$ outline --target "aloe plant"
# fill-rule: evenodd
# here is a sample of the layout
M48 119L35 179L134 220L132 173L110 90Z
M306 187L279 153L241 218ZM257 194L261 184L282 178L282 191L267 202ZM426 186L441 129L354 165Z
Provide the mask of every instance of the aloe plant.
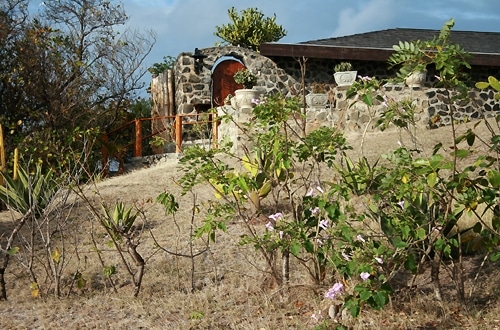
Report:
M120 256L123 264L127 270L135 286L134 297L138 295L140 290L145 266L145 261L137 249L139 242L134 236L133 226L139 214L139 212L132 213L132 207L127 208L123 202L119 202L114 207L112 213L110 208L104 204L102 205L104 217L99 220L101 224L112 238L112 243ZM125 259L125 252L126 251L138 269L134 271L130 262ZM111 275L109 268L105 268L104 271Z

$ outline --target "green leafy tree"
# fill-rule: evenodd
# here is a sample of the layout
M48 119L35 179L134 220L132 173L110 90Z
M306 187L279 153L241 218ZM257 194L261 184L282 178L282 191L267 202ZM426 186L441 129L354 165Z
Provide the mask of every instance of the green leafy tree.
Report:
M143 63L154 42L154 34L143 34L133 31L118 31L128 20L122 6L103 0L84 0L80 1L62 0L58 1L46 1L38 14L26 17L23 25L17 24L18 16L22 17L23 3L14 1L6 6L0 5L1 24L8 25L7 35L2 37L2 52L6 55L0 66L0 120L11 129L6 144L11 147L18 147L23 154L29 154L55 168L64 166L74 158L74 153L87 149L89 135L82 135L83 131L95 135L108 129L125 118L131 101L143 86L141 79L146 73Z
M276 14L271 17L265 17L263 13L257 8L250 8L242 10L239 15L234 6L228 10L228 15L232 23L220 26L216 26L216 30L215 35L231 45L246 47L258 51L262 42L275 42L286 36L287 32L282 26L276 23Z

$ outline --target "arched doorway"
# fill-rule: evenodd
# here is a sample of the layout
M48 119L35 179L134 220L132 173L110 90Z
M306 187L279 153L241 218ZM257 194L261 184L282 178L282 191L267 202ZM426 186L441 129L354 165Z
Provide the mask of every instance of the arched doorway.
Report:
M224 103L224 99L230 94L234 95L235 90L243 88L243 86L235 82L233 76L237 71L241 69L245 69L245 67L241 62L234 58L230 57L224 59L217 64L216 65L213 71L212 78L212 102L214 106L222 106Z

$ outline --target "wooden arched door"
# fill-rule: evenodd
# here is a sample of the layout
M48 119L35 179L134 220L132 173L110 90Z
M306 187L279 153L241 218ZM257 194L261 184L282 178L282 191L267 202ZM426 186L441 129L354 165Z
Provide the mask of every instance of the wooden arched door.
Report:
M212 75L213 92L212 97L213 104L216 106L221 106L224 104L224 100L228 94L234 95L234 91L238 89L242 89L244 85L237 84L234 80L233 76L238 70L246 68L241 62L232 59L228 59L220 62L216 66Z

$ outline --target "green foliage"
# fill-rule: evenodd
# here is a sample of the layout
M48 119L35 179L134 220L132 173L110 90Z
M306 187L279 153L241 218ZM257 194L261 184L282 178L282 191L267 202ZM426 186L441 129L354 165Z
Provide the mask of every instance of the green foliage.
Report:
M157 196L156 202L157 201L158 202L165 207L165 211L166 215L172 214L176 213L179 207L179 205L177 201L176 200L174 195L166 192L164 192Z
M245 88L250 89L254 87L256 85L257 81L257 76L250 71L249 69L240 69L234 74L234 78L235 82L239 84L244 86Z
M398 45L393 46L394 52L390 57L388 61L392 66L401 66L399 75L402 79L414 72L421 72L426 70L427 65L434 64L436 69L439 73L439 80L445 85L459 88L463 84L459 82L464 78L463 68L471 68L467 61L469 55L460 45L449 42L449 36L454 25L454 19L451 19L443 25L439 35L430 40L426 41L414 40L416 41L400 41Z
M127 17L121 5L104 0L60 1L47 1L34 13L22 18L22 7L27 1L13 1L11 10L5 12L0 39L0 118L3 125L9 127L9 134L5 136L8 155L18 146L22 154L30 154L34 160L41 159L59 175L59 170L67 173L69 163L73 166L76 159L83 166L93 167L95 159L91 155L94 145L88 131L101 131L127 116L130 103L142 87L140 78L144 73L142 63L152 44L152 39L137 32L122 32L121 26L126 23ZM79 136L82 132L87 132L85 137Z
M282 27L276 23L276 14L272 17L265 17L263 13L257 8L250 8L243 10L238 14L236 9L233 7L228 10L228 15L232 23L215 26L216 31L215 35L231 45L246 47L258 51L261 43L268 42L274 42L279 40L285 36L287 32Z
M109 207L103 204L102 206L104 217L102 220L102 224L115 241L121 241L123 237L128 235L133 226L136 219L137 219L138 213L132 213L132 207L127 208L123 202L118 202L114 207L112 211Z
M113 265L109 265L111 266L107 266L103 267L103 273L105 277L109 278L113 275L116 274L116 267Z
M340 62L334 66L334 72L341 72L352 71L353 69L353 67L351 63L349 62Z
M149 68L148 69L149 72L154 75L158 75L166 71L166 70L170 70L173 69L173 65L175 64L176 58L172 56L168 55L163 57L163 62L159 63L155 63Z
M490 87L494 89L496 91L495 95L495 99L498 101L500 101L500 83L495 77L491 76L488 77L488 82L477 82L475 86L479 89L486 89Z
M497 249L500 223L496 217L489 226L478 220L494 210L499 197L500 175L496 157L471 153L469 148L479 141L486 144L470 130L458 137L452 126L453 144L450 152L438 143L429 155L422 154L416 147L415 122L416 102L411 99L389 99L384 93L381 80L363 76L348 89L347 96L365 104L372 119L381 130L394 126L409 132L416 148L411 149L403 146L382 156L382 160L371 162L366 156L354 161L344 153L349 148L342 133L332 128L322 127L302 136L296 133L297 120L304 120L298 100L276 96L265 99L254 109L252 121L239 126L246 139L244 156L233 155L229 146L207 151L196 148L187 151L182 161L185 174L181 181L186 189L200 183L210 183L218 198L206 202L208 215L196 233L214 240L216 230L226 231L230 218L239 217L245 224L248 232L241 237L240 244L250 244L260 251L277 283L288 284L290 279L286 266L293 259L308 272L318 285L335 283L325 294L325 299L343 300L343 306L356 318L367 307L379 309L387 305L392 293L391 283L395 274L407 272L417 275L428 261L439 271L443 258L463 256L466 251L491 253L491 260L500 259ZM447 42L453 23L452 19L444 25L439 36L430 41L401 43L395 47L399 57L392 59L394 65L402 65L401 73L408 73L431 64L435 65L441 85L448 94L449 113L453 113L453 102L465 94L462 71L467 66L466 54L461 47ZM255 192L265 206L249 212L246 206L251 199L251 192ZM468 227L457 229L459 221L465 215L479 219ZM258 215L269 218L263 228L256 228L251 222ZM494 134L489 144L490 151L497 151L500 139ZM499 87L495 79L478 84L478 88ZM281 254L284 271L279 275L274 258ZM473 241L467 234L475 234L480 239ZM378 227L372 231L367 229L371 223ZM231 116L226 116L223 120L231 121Z
M149 146L150 145L154 147L164 147L166 141L165 138L161 137L162 136L154 135L149 142Z
M344 157L343 151L348 149L344 135L333 128L322 127L303 137L295 133L291 123L293 118L301 118L299 99L274 96L266 99L254 108L254 119L241 128L254 147L246 151L243 157L235 157L223 147L218 151L205 151L198 148L188 149L182 161L185 174L181 182L188 189L199 183L210 183L218 198L203 203L209 207L203 225L196 230L196 236L207 235L211 240L215 240L215 232L219 230L225 231L229 220L238 215L247 225L248 232L241 237L240 244L250 244L260 251L267 262L271 273L279 281L288 281L287 272L280 275L271 257L278 250L284 258L294 257L318 284L325 282L325 273L331 270L346 281L366 271L371 275L370 281L364 282L363 291L357 287L351 298L345 300L353 306L355 300L359 310L365 304L380 308L388 302L389 289L385 270L375 258L385 259L389 250L375 239L364 239L349 221L361 221L364 217L353 215L352 208L342 205L349 202L350 193L343 183L323 182L321 177L313 175L322 164L333 169L338 157ZM248 212L245 206L251 198L251 191L258 192L258 196L270 198L268 208L273 205L292 211L271 213L264 232L253 227L249 222L257 215L264 212L264 208ZM223 161L227 157L237 160L244 172L240 173ZM280 204L280 193L289 202L287 206ZM364 171L357 175L363 181Z
M384 97L384 103L385 108L380 117L376 122L376 126L380 128L383 131L388 128L390 124L392 124L399 128L408 129L411 127L415 127L416 124L415 119L416 106L415 102L410 99L405 99L398 101Z
M0 186L0 200L10 208L24 215L32 214L37 218L43 214L59 190L59 185L53 177L53 171L49 170L45 173L42 172L42 166L38 163L32 173L27 166L19 166L17 179L8 173L0 172L5 181L5 186Z

